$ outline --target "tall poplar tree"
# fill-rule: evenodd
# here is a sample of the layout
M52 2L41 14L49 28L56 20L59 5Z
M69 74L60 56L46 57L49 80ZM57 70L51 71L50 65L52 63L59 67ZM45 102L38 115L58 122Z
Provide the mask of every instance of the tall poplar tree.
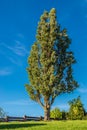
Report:
M75 81L73 77L73 73L72 66L76 61L71 50L69 50L69 47L71 43L71 41L68 36L67 34L67 30L65 29L61 30L59 23L57 23L56 16L56 11L53 7L50 11L50 12L45 11L41 17L40 16L40 21L38 24L37 32L36 37L36 41L32 46L31 52L28 58L28 62L29 66L28 66L27 70L29 77L29 84L26 84L26 89L31 99L37 102L41 105L44 110L44 118L45 120L49 120L50 118L50 112L51 106L54 102L55 98L61 94L66 92L70 92L79 86L78 85L76 81Z

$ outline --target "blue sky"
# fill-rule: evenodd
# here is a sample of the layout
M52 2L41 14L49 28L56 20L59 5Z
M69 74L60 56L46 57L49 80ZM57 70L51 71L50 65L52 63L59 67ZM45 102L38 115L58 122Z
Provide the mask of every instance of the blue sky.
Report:
M28 82L28 76L26 71L27 63L27 58L30 52L31 47L35 40L35 36L38 22L40 17L44 10L48 11L52 8L56 8L57 12L57 17L58 21L61 25L61 28L67 28L69 37L72 39L72 43L71 48L74 53L77 62L78 63L73 66L74 70L74 75L75 79L79 82L80 87L72 93L71 94L67 94L61 95L56 99L54 104L53 104L52 108L57 107L58 107L62 110L68 110L69 107L67 103L70 100L79 96L80 95L85 108L87 111L87 56L87 4L87 0L33 0L3 0L1 1L0 2L0 107L2 107L8 114L9 115L13 116L18 116L29 115L36 116L43 115L43 111L41 107L36 103L30 100L30 99L25 89L24 84Z

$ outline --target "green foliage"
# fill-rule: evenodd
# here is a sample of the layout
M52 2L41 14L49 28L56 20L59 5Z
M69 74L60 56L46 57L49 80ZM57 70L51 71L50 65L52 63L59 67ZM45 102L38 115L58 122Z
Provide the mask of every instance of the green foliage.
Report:
M85 112L83 105L80 99L80 97L78 97L78 98L73 100L69 102L70 107L68 115L69 119L77 120L78 119L83 119Z
M40 16L40 21L38 24L37 32L36 37L36 41L32 46L32 48L30 54L28 58L28 62L29 66L28 65L27 70L29 77L29 84L26 84L26 89L31 99L39 103L45 110L47 109L49 113L50 108L54 101L57 96L65 92L70 92L79 86L78 85L76 81L75 81L73 77L73 73L72 66L76 61L73 55L73 52L69 50L69 47L71 43L71 41L67 34L67 30L65 29L61 30L60 25L61 24L57 23L56 16L56 11L53 7L50 11L50 12L45 11L41 17Z
M87 120L87 111L85 109L85 113L83 119L83 120Z
M51 109L50 116L51 118L56 119L62 119L62 111L61 113L60 109L56 108L52 110Z
M83 120L87 120L87 115L84 115Z

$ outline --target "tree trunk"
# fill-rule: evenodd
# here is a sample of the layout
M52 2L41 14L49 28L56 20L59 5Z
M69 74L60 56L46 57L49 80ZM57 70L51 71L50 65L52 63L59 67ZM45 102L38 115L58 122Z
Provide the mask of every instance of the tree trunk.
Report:
M46 107L44 109L44 119L45 121L50 120L50 106Z

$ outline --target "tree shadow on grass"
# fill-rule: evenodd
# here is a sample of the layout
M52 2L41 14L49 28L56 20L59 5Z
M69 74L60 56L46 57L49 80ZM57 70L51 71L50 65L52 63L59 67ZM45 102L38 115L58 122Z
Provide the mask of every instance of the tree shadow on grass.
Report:
M39 123L32 123L28 122L30 123L23 123L19 124L21 123L17 123L5 124L0 124L0 128L1 130L6 129L11 129L22 128L33 127L46 125L47 124Z

